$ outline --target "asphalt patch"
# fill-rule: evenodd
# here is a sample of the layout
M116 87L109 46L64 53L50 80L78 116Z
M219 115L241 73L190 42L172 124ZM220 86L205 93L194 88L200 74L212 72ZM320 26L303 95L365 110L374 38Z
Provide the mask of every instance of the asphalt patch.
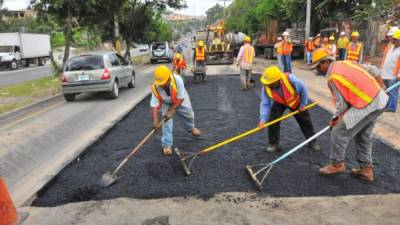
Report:
M163 156L160 142L161 134L157 133L121 170L117 182L106 188L100 188L98 184L103 174L116 168L121 161L141 140L150 130L152 126L149 97L138 105L120 122L99 140L87 149L83 155L60 172L55 179L40 192L37 199L33 202L33 206L55 206L72 202L111 199L121 197L149 199L183 196L195 196L201 198L209 198L220 192L253 192L257 190L245 170L246 164L258 164L272 161L305 140L295 120L291 118L281 123L281 145L285 152L267 153L265 149L268 143L267 132L263 131L222 147L218 150L197 158L193 164L191 176L186 177L177 156ZM400 193L400 168L400 153L378 140L374 140L374 163L376 179L372 184L362 182L346 174L330 177L320 177L317 170L328 161L329 149L329 131L317 139L323 149L319 152L315 152L305 147L275 166L264 183L264 189L257 195L282 197L301 196L327 196ZM174 119L174 146L185 152L196 152L211 145L244 132L257 126L259 121L260 85L248 91L240 91L240 81L238 76L221 76L219 77L209 77L207 82L198 84L187 83L187 87L195 112L196 125L203 133L202 138L195 138L183 129L183 125L179 117ZM318 106L310 110L314 126L316 131L323 129L332 115ZM347 151L346 160L348 169L358 166L355 158L356 152L353 143Z

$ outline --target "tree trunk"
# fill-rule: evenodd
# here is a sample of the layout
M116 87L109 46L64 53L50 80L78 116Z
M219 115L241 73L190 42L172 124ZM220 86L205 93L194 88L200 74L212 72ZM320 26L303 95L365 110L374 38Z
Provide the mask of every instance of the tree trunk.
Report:
M132 42L132 38L130 37L126 37L126 44L127 46L126 51L124 55L124 58L130 60L131 56L130 54L130 50Z
M67 24L65 36L65 46L63 62L62 68L64 68L64 66L70 55L70 48L72 35L72 11L71 4L70 0L67 4L68 15L67 18Z

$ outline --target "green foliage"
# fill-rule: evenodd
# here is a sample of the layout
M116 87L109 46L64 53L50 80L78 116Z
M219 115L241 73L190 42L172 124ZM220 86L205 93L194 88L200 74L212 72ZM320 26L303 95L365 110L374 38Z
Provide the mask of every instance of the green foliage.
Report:
M157 16L154 20L151 21L151 24L146 34L148 43L158 41L167 41L167 42L171 41L173 37L172 34L172 29L170 25L168 23L164 22L161 16Z
M207 20L207 24L212 24L219 20L223 19L223 13L224 9L223 6L222 6L217 3L216 5L210 8L206 11Z

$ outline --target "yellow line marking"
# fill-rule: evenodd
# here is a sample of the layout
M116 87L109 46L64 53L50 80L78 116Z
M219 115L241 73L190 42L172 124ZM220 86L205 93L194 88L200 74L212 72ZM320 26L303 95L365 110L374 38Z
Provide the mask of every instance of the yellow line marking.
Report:
M28 119L32 118L50 110L60 105L65 103L66 102L61 102L59 103L58 103L54 105L39 111L29 115L30 116L27 116L15 121L8 124L3 127L1 127L6 129L18 124Z

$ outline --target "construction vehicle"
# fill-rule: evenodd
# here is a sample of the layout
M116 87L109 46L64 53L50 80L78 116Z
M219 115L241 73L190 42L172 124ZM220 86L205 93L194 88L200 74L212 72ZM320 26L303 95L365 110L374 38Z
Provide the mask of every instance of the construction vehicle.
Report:
M277 20L271 20L267 25L265 30L259 30L253 38L253 45L256 51L256 55L264 55L265 58L269 59L276 58L276 52L274 46L276 43L279 36L278 34L279 28ZM305 39L304 34L304 29L293 28L289 29L283 30L289 33L289 38L292 42L293 46L292 58L300 58L304 56L304 43ZM297 26L300 27L302 26Z
M224 27L224 23L222 20L217 26L212 25L207 27L205 42L206 46L206 53L205 51L206 59L206 65L229 64L233 64L234 60L234 53L231 47L231 43L227 39L225 33Z

